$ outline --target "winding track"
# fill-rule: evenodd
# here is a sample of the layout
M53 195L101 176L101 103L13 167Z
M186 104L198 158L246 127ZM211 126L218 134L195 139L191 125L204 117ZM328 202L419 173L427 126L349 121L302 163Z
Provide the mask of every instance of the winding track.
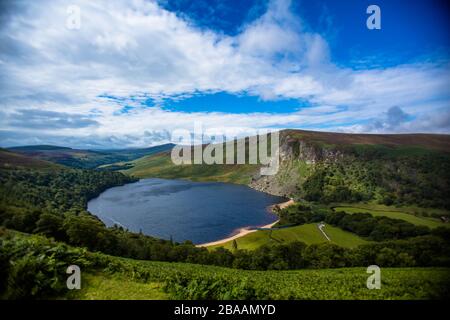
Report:
M319 229L328 241L332 241L331 240L328 236L323 229L325 227L325 223L321 222L323 223L319 223L318 226Z

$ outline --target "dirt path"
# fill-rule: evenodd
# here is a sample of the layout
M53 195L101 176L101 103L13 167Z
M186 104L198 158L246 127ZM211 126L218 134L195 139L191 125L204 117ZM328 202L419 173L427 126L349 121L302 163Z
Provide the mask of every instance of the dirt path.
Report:
M323 229L325 226L325 224L324 223L320 223L319 225L318 223L318 227L319 229L327 240L330 241L332 240L328 237L328 236Z

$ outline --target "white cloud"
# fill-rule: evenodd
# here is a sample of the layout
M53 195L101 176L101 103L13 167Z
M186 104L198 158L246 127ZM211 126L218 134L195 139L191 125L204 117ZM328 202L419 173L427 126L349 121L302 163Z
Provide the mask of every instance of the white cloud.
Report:
M242 32L234 36L228 36L209 30L199 29L153 2L141 0L127 1L76 1L81 10L81 28L77 30L66 29L67 8L73 1L58 0L43 2L30 1L24 5L16 5L0 30L0 107L6 116L0 123L4 133L18 131L17 122L7 120L28 109L68 114L68 119L80 118L98 125L47 129L46 137L78 137L82 142L93 138L108 144L108 137L117 137L114 143L133 145L150 143L143 132L157 133L176 128L192 128L194 121L201 121L210 127L231 126L243 134L252 128L275 127L306 127L371 131L370 127L348 124L357 121L368 121L381 116L395 105L415 117L415 122L407 123L411 132L416 128L431 132L427 126L436 124L427 113L448 114L450 95L449 63L418 63L382 69L356 70L335 66L331 60L328 44L322 36L305 30L300 19L289 11L289 1L273 1L264 15L242 28ZM163 98L184 97L198 92L226 91L232 93L247 92L265 99L295 98L309 101L313 107L288 114L253 113L246 114L170 112L160 107L143 108L139 101L152 97L158 102ZM125 103L136 108L128 113L117 115ZM125 101L117 101L99 97L104 94L123 97ZM447 133L450 127L443 125L438 129ZM34 131L32 124L26 130ZM9 140L8 144L22 142ZM24 130L24 121L19 130Z

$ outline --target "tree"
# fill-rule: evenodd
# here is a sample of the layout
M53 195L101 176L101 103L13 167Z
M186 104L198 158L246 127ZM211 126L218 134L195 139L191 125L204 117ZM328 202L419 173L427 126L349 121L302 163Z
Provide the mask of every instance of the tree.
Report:
M236 240L234 239L232 243L232 247L233 251L236 251L238 249L238 245Z
M40 215L39 219L36 224L35 233L41 233L45 235L53 237L58 240L65 240L65 233L63 229L63 224L64 220L62 216L48 213L44 213Z

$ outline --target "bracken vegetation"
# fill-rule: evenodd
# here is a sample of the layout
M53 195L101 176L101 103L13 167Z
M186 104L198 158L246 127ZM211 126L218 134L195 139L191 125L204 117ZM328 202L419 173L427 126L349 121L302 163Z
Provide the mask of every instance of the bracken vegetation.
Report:
M0 297L9 299L54 298L62 297L80 299L94 296L98 298L125 298L121 292L128 289L122 286L129 286L134 290L128 298L142 299L161 298L184 299L428 299L445 298L449 296L449 271L444 268L383 268L381 290L367 290L366 285L367 275L366 268L351 268L285 271L235 271L227 268L210 266L200 266L195 264L142 261L113 257L58 243L41 236L27 236L0 229ZM65 270L69 264L77 264L82 270L82 290L69 293L65 286L66 276ZM112 292L107 290L118 283L122 285Z

